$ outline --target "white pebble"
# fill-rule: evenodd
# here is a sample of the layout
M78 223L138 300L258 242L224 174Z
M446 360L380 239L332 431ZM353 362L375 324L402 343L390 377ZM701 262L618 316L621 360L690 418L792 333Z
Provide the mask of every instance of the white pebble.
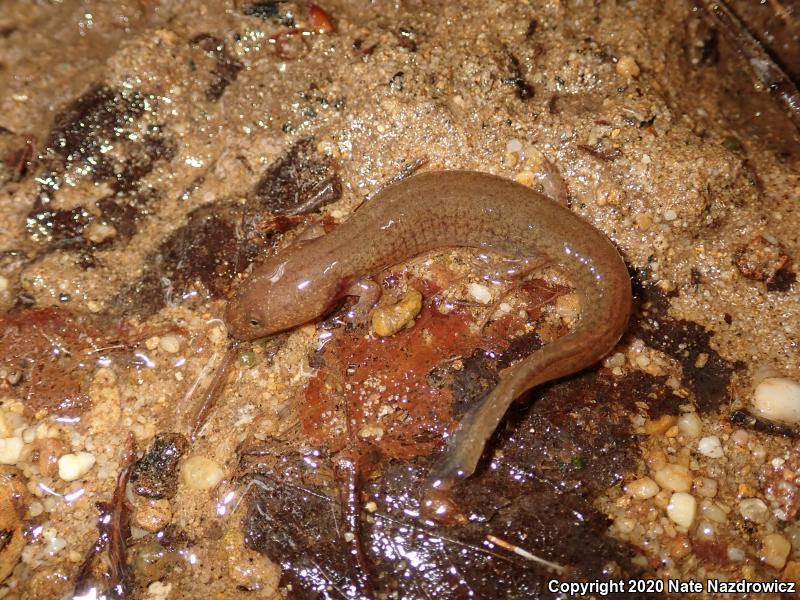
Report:
M675 523L686 528L690 528L695 518L697 505L694 497L688 493L680 492L676 492L671 495L670 501L667 507L667 511L668 517Z
M492 298L489 288L483 285L475 283L471 283L467 286L467 290L473 299L482 304L488 304Z
M0 464L13 465L17 463L21 457L24 443L21 437L9 437L7 438L0 438Z
M700 435L702 427L702 422L695 412L689 412L681 415L678 419L677 425L680 431L686 438L693 439Z
M22 439L25 444L30 444L34 442L36 438L36 429L33 427L29 427L22 431Z
M517 139L512 139L507 142L506 147L506 152L513 153L519 153L522 149L522 143Z
M66 454L60 457L58 461L58 472L61 479L67 481L74 481L80 478L91 470L96 461L95 456L88 452L78 452L76 453Z
M748 432L742 429L736 429L731 435L731 441L737 446L741 447L746 446L749 439L749 435Z
M735 547L729 547L727 552L729 560L733 562L739 562L745 559L745 553L742 549Z
M664 215L665 220L669 221L673 221L677 218L677 214L675 210L669 209L663 213Z
M624 353L618 352L613 354L606 358L603 362L604 367L608 368L621 367L625 366L626 359Z
M717 523L725 523L727 520L727 515L723 509L716 503L705 498L701 503L700 507L700 511L703 516Z
M177 353L180 349L180 345L181 341L179 337L174 335L166 335L160 339L159 344L160 348L165 351L172 354Z
M709 458L720 458L724 457L723 449L720 441L717 436L709 436L701 439L698 444L698 451L703 455Z
M48 555L52 556L56 554L65 548L67 544L66 540L60 537L54 537L49 540L47 545L45 549Z
M718 488L718 483L716 479L705 477L700 477L695 482L695 491L701 496L708 498L712 498L717 494Z
M191 489L200 490L204 490L212 488L220 482L224 475L223 469L216 463L210 459L202 456L194 456L187 459L183 464L181 468L181 478L184 484Z
M753 400L753 407L756 414L767 419L793 424L800 422L800 383L788 378L780 378L776 377L763 379L756 387Z
M692 477L691 473L687 467L676 464L667 464L662 468L657 470L654 474L654 479L661 487L670 491L681 492L687 492L691 489L692 483Z
M643 477L629 483L625 487L626 493L637 499L648 499L654 497L660 490L658 484L649 477Z
M762 500L755 498L747 498L739 502L739 511L742 517L746 520L758 523L764 523L769 519L770 513L768 507Z

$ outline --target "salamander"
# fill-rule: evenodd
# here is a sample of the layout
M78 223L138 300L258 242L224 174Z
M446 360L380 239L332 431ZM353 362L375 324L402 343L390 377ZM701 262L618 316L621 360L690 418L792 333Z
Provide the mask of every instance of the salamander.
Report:
M573 374L599 361L614 348L627 326L631 305L631 285L628 271L616 247L600 231L562 205L516 182L485 173L453 170L422 173L389 186L358 208L344 223L330 233L314 239L302 241L267 259L241 284L226 307L225 321L232 338L247 341L290 329L320 317L345 296L354 294L354 284L364 277L425 252L448 247L476 247L519 259L540 260L559 268L571 282L580 301L581 312L577 325L567 334L500 372L500 382L466 412L430 475L429 484L435 490L448 490L458 479L472 475L487 443L512 401L531 388L551 380Z

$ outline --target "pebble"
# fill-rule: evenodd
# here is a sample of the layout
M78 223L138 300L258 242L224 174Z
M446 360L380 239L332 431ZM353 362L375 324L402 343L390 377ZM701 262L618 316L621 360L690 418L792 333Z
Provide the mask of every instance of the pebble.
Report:
M716 503L707 499L703 499L701 502L700 509L701 514L708 519L717 523L725 523L727 520L727 515L723 509Z
M488 287L484 285L476 283L470 283L467 287L467 291L474 300L482 304L488 304L492 299L492 294Z
M603 366L607 368L622 367L625 365L626 361L625 354L618 352L613 354L606 358L603 362Z
M767 535L763 538L762 543L760 558L764 563L777 569L782 569L786 563L787 558L791 549L789 541L783 536L777 533Z
M702 427L702 422L699 417L695 412L689 412L681 415L678 419L677 424L680 431L686 438L693 439L699 437Z
M654 479L659 486L668 490L676 492L688 492L691 488L693 479L691 473L687 467L677 464L667 464L662 468L657 470L654 474Z
M507 142L506 147L506 152L513 153L520 153L523 147L521 141L517 139L513 138Z
M640 68L635 59L631 56L627 55L622 55L619 59L616 65L616 72L623 77L637 77L640 73Z
M183 464L181 468L181 479L184 484L191 489L200 490L204 490L212 488L220 482L224 475L223 469L215 462L203 456L194 456L187 459Z
M533 187L536 181L534 173L528 170L524 170L517 173L514 179L519 183L528 187Z
M134 522L140 528L153 533L163 529L170 521L172 517L172 511L169 501L165 499L155 499L157 500L146 499L137 505L136 509Z
M749 439L749 435L747 431L742 429L736 429L731 435L731 441L737 446L742 447L746 446Z
M723 458L724 454L720 439L716 436L709 436L701 439L698 444L698 451L703 455L709 458Z
M660 490L660 488L656 482L649 477L643 477L629 483L625 486L625 492L635 498L644 500L654 497Z
M0 411L0 438L12 437L14 432L14 428L12 424L4 411Z
M0 439L0 464L13 465L17 463L21 457L24 446L23 438L17 437L9 437Z
M31 517L36 517L40 515L44 512L44 507L41 502L37 501L33 501L29 507L28 512Z
M695 499L692 495L682 492L674 492L667 507L667 516L676 524L687 528L691 527L696 515L697 504Z
M746 520L758 523L764 523L769 519L770 513L769 509L763 501L757 498L748 498L740 501L739 506L739 511L742 517Z
M797 583L800 587L800 562L791 560L787 562L786 567L783 573L782 578L783 581L789 581Z
M753 401L753 409L756 414L767 419L792 424L800 422L800 383L788 378L773 377L764 379L756 386Z
M676 417L672 415L663 415L655 420L651 420L647 421L644 428L646 433L649 435L661 435L671 428L677 421Z
M65 481L74 481L80 478L91 470L96 461L95 456L88 452L78 452L63 455L58 460L58 474L61 479Z
M729 560L735 562L739 562L745 560L745 553L742 549L735 547L729 547L727 552Z
M179 337L175 335L166 335L160 339L159 344L160 348L166 352L174 354L178 352L180 348L181 341Z
M718 488L718 483L716 479L705 477L700 477L695 482L695 491L701 496L708 498L712 498L717 494Z

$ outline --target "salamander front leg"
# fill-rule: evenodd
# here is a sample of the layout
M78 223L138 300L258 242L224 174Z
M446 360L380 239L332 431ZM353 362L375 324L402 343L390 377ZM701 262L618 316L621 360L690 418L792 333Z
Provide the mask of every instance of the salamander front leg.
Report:
M347 312L346 317L346 321L355 325L362 325L368 322L369 313L378 301L382 293L381 286L372 280L364 279L355 282L349 286L345 292L346 296L358 296L358 301Z

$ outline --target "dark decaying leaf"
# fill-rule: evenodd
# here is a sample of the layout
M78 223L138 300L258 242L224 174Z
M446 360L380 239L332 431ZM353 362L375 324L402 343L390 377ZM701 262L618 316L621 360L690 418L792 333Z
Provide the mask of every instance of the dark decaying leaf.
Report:
M296 143L281 157L268 167L244 203L221 201L198 208L189 215L186 222L165 239L147 261L145 271L141 278L125 287L114 302L115 310L127 314L150 315L164 307L191 298L201 301L225 296L230 290L235 278L260 256L265 256L279 235L303 221L297 215L310 213L339 198L341 191L340 179L327 159L316 154L312 140L305 139Z
M91 247L130 237L136 230L136 223L158 197L158 192L142 181L155 167L158 162L171 160L176 152L174 143L157 123L148 124L149 105L156 101L154 96L137 90L125 90L97 84L75 100L56 116L46 143L43 161L44 171L39 175L40 189L27 220L28 231L34 241L47 242L50 250L66 247ZM109 195L96 201L92 198L72 208L55 208L66 173L76 169L95 183L105 183L110 189ZM88 226L98 220L116 229L116 237L97 243L91 242L85 235Z
M639 286L638 293L642 310L640 318L633 323L629 329L631 334L642 339L646 345L663 352L680 363L682 370L682 385L691 391L701 412L716 410L728 403L730 397L728 388L733 372L743 366L740 362L731 362L724 359L710 344L713 333L697 323L685 320L673 319L668 315L669 299L654 285Z
M556 575L540 564L525 559L486 541L489 534L567 568L561 578L585 580L641 575L630 559L636 551L606 536L608 520L593 507L592 498L619 480L636 462L636 438L631 434L629 416L632 400L646 395L655 383L648 377L613 378L603 372L591 373L547 387L531 404L516 406L492 442L476 475L460 485L455 497L470 521L458 526L434 525L419 518L419 497L433 456L420 457L410 462L382 459L368 471L372 475L364 482L360 518L364 564L360 564L351 553L343 551L348 528L341 513L340 491L342 484L324 453L292 454L283 449L273 457L257 456L254 465L245 460L243 483L252 482L244 525L247 545L283 564L285 581L297 598L328 598L359 597L358 575L365 570L373 593L398 598L497 598L552 598L545 583Z

